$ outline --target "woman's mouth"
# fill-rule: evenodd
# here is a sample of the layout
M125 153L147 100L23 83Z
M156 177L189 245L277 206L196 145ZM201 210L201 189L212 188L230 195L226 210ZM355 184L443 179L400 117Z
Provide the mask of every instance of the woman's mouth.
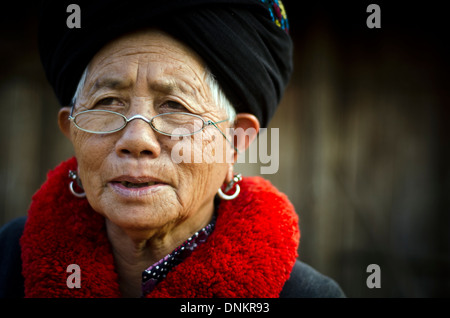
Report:
M150 182L138 183L134 183L126 181L121 181L120 184L127 188L140 188L152 186L156 184L158 183L156 182Z
M117 178L116 178L109 182L108 185L115 193L124 198L133 199L142 198L150 196L159 191L163 189L167 184L153 178L147 177L140 177L122 176Z

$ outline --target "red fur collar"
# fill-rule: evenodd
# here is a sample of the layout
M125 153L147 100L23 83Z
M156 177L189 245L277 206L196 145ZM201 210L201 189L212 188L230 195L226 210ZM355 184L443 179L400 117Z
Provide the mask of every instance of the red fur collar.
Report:
M267 181L258 177L245 177L241 183L241 194L233 201L222 201L217 212L216 228L206 242L195 250L192 255L171 271L165 280L159 284L147 297L261 297L277 297L289 276L296 259L299 237L298 220L293 207L285 195L279 192ZM120 297L117 274L115 270L113 254L106 234L104 218L92 210L86 199L75 198L69 191L68 171L77 169L76 158L71 158L49 173L48 179L34 196L21 240L23 267L26 297ZM71 273L66 272L68 264L78 264L81 270L81 288L69 289L65 282Z

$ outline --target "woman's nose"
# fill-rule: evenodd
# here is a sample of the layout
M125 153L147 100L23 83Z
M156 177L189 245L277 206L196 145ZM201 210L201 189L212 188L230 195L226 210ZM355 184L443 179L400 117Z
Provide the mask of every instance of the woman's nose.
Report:
M161 147L155 132L148 123L140 119L134 119L128 123L126 127L121 131L122 135L116 144L116 153L121 157L129 157L140 158L144 157L155 158L159 156L161 151Z

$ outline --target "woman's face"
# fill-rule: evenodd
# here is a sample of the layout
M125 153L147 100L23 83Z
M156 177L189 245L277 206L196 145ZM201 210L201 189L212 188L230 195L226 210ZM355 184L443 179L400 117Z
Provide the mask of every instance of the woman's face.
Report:
M192 149L191 157L202 154L202 150L220 141L224 156L231 151L224 148L230 147L213 126L209 126L198 134L178 140L155 132L145 120L131 120L123 130L109 134L93 134L82 131L70 124L70 136L78 162L78 172L90 204L97 212L122 229L143 231L148 230L169 229L185 221L195 223L210 217L213 210L213 198L225 179L229 166L225 157L220 160L196 160L197 163L181 162L177 163L172 159L174 148L180 155L180 150ZM200 58L190 49L164 33L154 30L148 30L127 35L112 42L102 49L90 63L84 88L76 102L74 114L87 109L109 109L124 114L128 119L137 114L150 118L163 112L182 111L200 115L207 120L217 121L226 119L226 113L213 103L209 88L205 82L205 67ZM229 124L225 122L217 125L225 132Z

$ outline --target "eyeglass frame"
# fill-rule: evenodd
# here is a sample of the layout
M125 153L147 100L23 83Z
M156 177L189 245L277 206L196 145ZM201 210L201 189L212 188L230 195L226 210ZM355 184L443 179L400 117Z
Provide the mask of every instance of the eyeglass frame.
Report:
M202 131L207 127L211 125L217 129L221 134L231 145L238 154L240 153L239 151L217 125L218 124L225 122L229 120L228 118L215 122L211 120L206 120L199 115L185 112L172 112L162 113L154 116L149 119L139 114L137 114L128 119L125 115L120 113L108 110L97 110L93 109L82 111L78 113L73 116L75 105L72 105L68 120L72 122L79 129L86 132L94 134L109 134L117 132L123 129L127 126L129 122L136 119L140 119L147 123L153 130L160 134L172 137L184 137L191 136L198 133ZM187 134L172 134L163 132L155 128L152 123L153 119L167 114L180 114L192 116L197 118L201 120L203 124L201 129L197 131ZM110 113L121 116L125 119L125 124L121 128L115 129L111 131L105 132L98 132L85 129L77 125L75 121L76 116L85 113L89 113L92 112L103 112Z

